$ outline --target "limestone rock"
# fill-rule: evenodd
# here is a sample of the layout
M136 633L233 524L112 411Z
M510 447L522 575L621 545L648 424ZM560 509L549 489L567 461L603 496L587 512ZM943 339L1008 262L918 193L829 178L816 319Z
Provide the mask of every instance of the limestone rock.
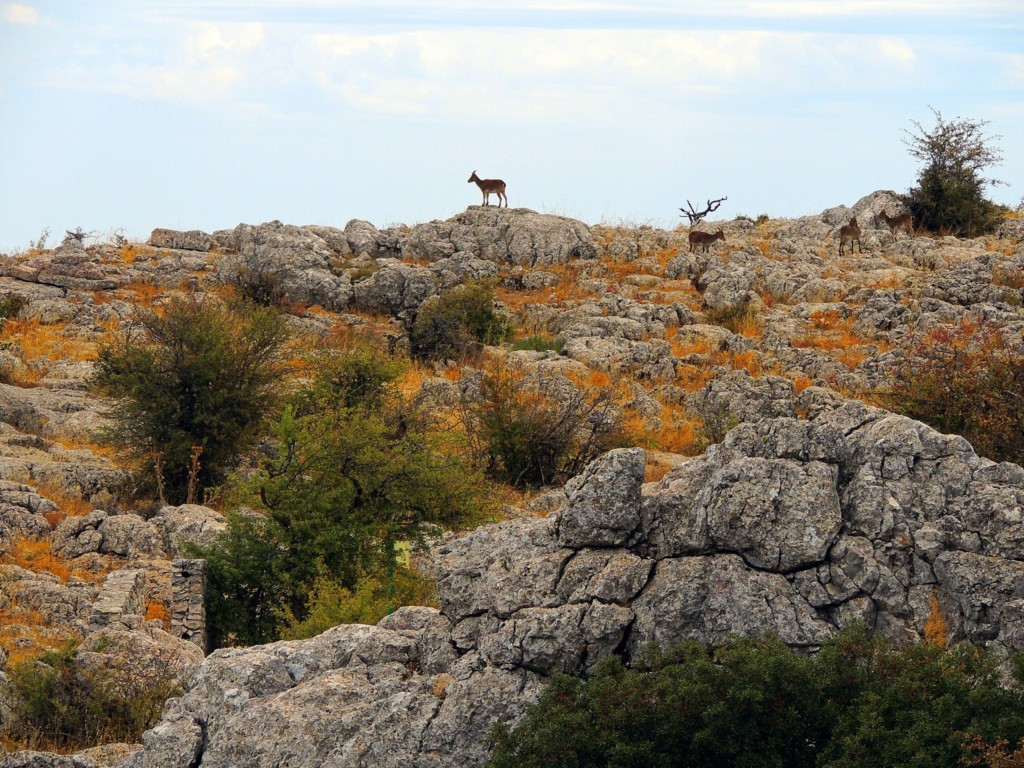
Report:
M180 231L158 228L153 230L148 241L150 245L159 248L177 249L206 252L210 249L212 242L212 236L200 230Z

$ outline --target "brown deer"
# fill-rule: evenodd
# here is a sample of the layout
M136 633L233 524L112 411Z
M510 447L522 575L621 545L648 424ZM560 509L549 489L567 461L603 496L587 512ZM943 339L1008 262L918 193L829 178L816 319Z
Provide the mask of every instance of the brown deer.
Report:
M489 195L493 192L498 195L498 207L501 207L501 202L504 198L506 209L508 206L507 196L505 195L506 183L499 179L480 179L474 169L468 180L468 183L476 182L483 195L483 206L489 205Z
M874 218L875 227L879 226L879 220L883 221L893 235L895 243L897 236L898 230L905 230L908 234L908 236L913 237L913 218L910 212L905 212L896 216L890 217L883 208Z
M851 244L851 251L855 252L856 245L861 245L861 253L864 253L860 241L861 231L855 215L847 225L840 226L839 235L840 245L838 254L842 257L844 245L848 240Z
M702 247L703 252L707 252L709 247L717 240L725 241L725 237L721 227L714 234L700 231L691 231L688 236L691 253L695 251L698 246Z

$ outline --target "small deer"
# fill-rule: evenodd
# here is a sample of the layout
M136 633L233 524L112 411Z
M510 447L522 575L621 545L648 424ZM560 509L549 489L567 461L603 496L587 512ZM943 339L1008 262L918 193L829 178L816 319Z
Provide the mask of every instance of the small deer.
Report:
M861 245L861 252L863 252L862 246L860 242L861 231L855 215L847 225L843 225L839 231L839 238L840 242L839 255L842 257L844 245L848 240L851 244L851 251L855 252L856 245Z
M725 237L721 227L714 234L710 233L698 231L691 231L688 236L691 253L695 251L698 246L702 247L703 252L707 252L709 247L717 240L725 241Z
M910 237L913 237L913 218L910 212L905 212L896 216L890 217L883 208L874 218L875 226L879 226L879 220L883 221L893 235L895 243L897 237L898 230L905 230Z
M499 179L480 179L474 169L468 180L468 183L476 182L483 195L483 206L489 205L489 195L493 192L498 195L498 207L501 207L501 202L504 198L506 209L508 205L507 197L505 193L506 186L505 182Z

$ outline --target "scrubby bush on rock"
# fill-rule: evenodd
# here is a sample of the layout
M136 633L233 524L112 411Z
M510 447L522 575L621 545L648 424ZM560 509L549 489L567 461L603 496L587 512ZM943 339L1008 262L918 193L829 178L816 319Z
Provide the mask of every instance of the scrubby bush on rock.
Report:
M65 751L107 742L138 742L144 730L152 726L159 718L165 701L182 690L171 670L152 665L145 675L125 674L115 667L83 663L78 649L73 644L15 664L7 670L14 716L5 733L6 737L25 747ZM121 659L119 663L126 666L128 659Z
M463 408L464 423L468 432L477 445L477 453L485 458L489 474L515 486L537 486L564 481L577 474L588 462L609 449L622 446L626 442L619 411L608 388L579 387L560 377L530 377L523 369L496 363L482 377L479 393Z
M484 344L498 344L511 334L511 322L494 307L494 285L487 282L470 282L455 287L436 297L429 299L421 305L410 330L410 347L414 356L423 359L461 359L472 355Z
M795 653L776 638L740 639L712 652L693 642L664 653L654 652L629 670L610 656L588 680L558 676L516 729L498 728L492 768L544 766L740 766L752 768L890 768L894 766L956 766L973 749L965 743L994 744L1000 739L1015 743L1024 736L1024 698L1019 690L1003 688L991 657L968 645L947 649L927 643L894 650L880 635L870 638L858 626L832 639L814 657Z
M196 501L187 497L221 481L236 459L255 441L276 398L277 386L283 374L277 353L287 334L282 318L270 309L248 306L229 306L189 295L171 300L161 311L139 311L138 320L116 343L101 347L95 382L102 393L116 399L110 438L154 480L153 485L173 504Z

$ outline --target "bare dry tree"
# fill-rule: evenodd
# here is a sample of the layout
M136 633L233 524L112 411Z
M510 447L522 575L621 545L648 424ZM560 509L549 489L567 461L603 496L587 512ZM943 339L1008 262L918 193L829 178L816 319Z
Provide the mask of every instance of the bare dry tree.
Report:
M716 200L708 200L705 210L701 211L697 211L688 199L687 203L689 210L681 208L678 210L682 211L682 216L687 217L691 226L719 208L722 202L727 200L727 196Z

